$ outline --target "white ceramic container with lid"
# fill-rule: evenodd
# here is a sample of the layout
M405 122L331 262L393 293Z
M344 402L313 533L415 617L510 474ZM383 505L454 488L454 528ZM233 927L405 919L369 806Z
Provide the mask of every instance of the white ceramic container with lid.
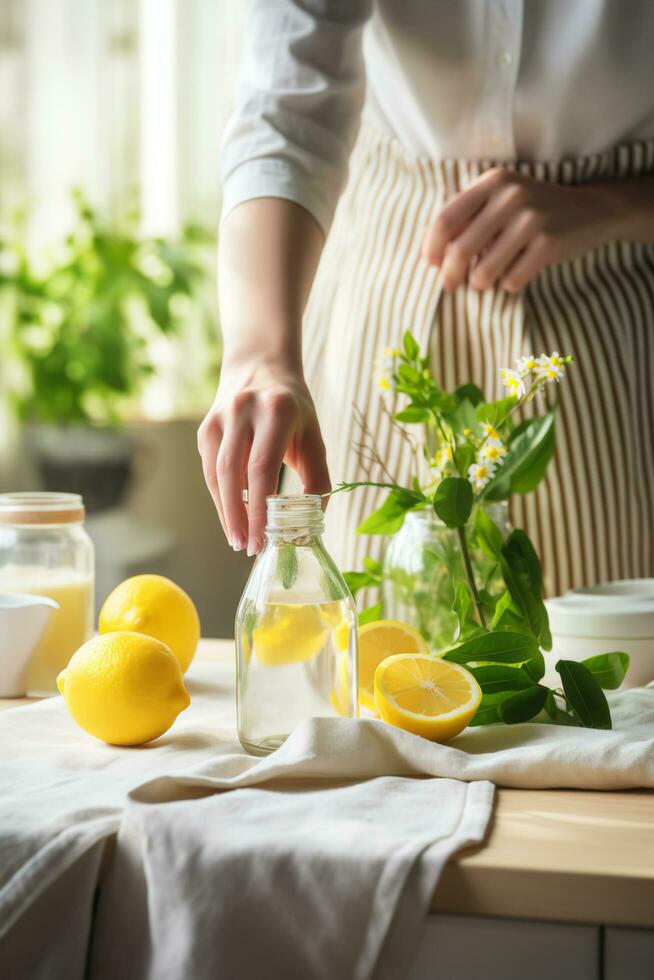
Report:
M632 579L612 582L570 591L563 596L546 601L553 641L552 653L546 655L547 669L545 682L554 685L560 681L554 669L559 658L580 661L597 654L612 652L627 652L630 657L630 669L621 687L643 686L654 680L654 579Z

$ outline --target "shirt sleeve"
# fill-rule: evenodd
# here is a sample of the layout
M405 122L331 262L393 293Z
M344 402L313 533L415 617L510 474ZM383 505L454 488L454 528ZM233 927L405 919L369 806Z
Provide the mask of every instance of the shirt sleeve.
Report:
M304 206L327 232L347 176L348 161L358 127L365 86L362 46L363 28L371 10L372 0L252 0L242 66L237 89L236 107L225 130L221 156L221 172L223 191L222 219L241 202L258 197L281 197Z

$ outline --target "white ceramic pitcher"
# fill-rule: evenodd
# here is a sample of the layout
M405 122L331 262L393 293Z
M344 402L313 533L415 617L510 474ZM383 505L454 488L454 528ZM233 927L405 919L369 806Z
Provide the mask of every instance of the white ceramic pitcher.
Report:
M40 639L54 610L59 608L57 601L44 596L14 593L0 593L0 697L21 697L26 693L25 680L27 667L32 653Z

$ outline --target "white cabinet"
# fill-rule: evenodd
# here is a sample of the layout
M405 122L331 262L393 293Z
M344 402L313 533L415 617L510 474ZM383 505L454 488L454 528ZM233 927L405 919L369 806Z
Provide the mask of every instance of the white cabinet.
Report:
M600 980L600 952L601 930L596 927L492 918L454 916L433 914L428 916L426 926L407 980L471 980L476 977L486 980L560 980ZM640 976L615 973L615 977L606 976L606 980L640 980ZM649 980L654 977L654 971L647 975Z

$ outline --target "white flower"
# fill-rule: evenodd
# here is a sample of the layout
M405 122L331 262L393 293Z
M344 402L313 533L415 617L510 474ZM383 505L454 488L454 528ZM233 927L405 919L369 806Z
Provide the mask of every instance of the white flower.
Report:
M489 423L485 423L481 426L484 433L489 439L498 440L500 439L499 433L497 431L494 426Z
M508 369L501 369L500 373L504 384L509 390L510 394L519 398L525 394L525 385L523 377L518 370Z
M452 469L451 464L453 460L453 453L452 446L442 441L434 456L427 461L433 470L433 478L439 480L447 476L452 475Z
M488 439L481 448L477 462L485 462L494 465L502 464L503 458L507 454L507 450L503 443L498 439Z
M395 369L395 362L400 352L395 348L387 346L382 349L381 355L376 358L375 365L375 370L377 374L377 385L382 391L387 392L392 390L392 379Z
M521 377L526 378L531 373L537 370L539 366L538 359L532 354L530 354L519 358L517 362L517 370Z
M484 461L479 461L468 467L468 478L472 484L474 490L479 491L484 488L495 474L495 467L492 463Z
M538 359L537 377L548 382L559 382L563 377L565 373L565 360L556 352L550 355L543 354Z

